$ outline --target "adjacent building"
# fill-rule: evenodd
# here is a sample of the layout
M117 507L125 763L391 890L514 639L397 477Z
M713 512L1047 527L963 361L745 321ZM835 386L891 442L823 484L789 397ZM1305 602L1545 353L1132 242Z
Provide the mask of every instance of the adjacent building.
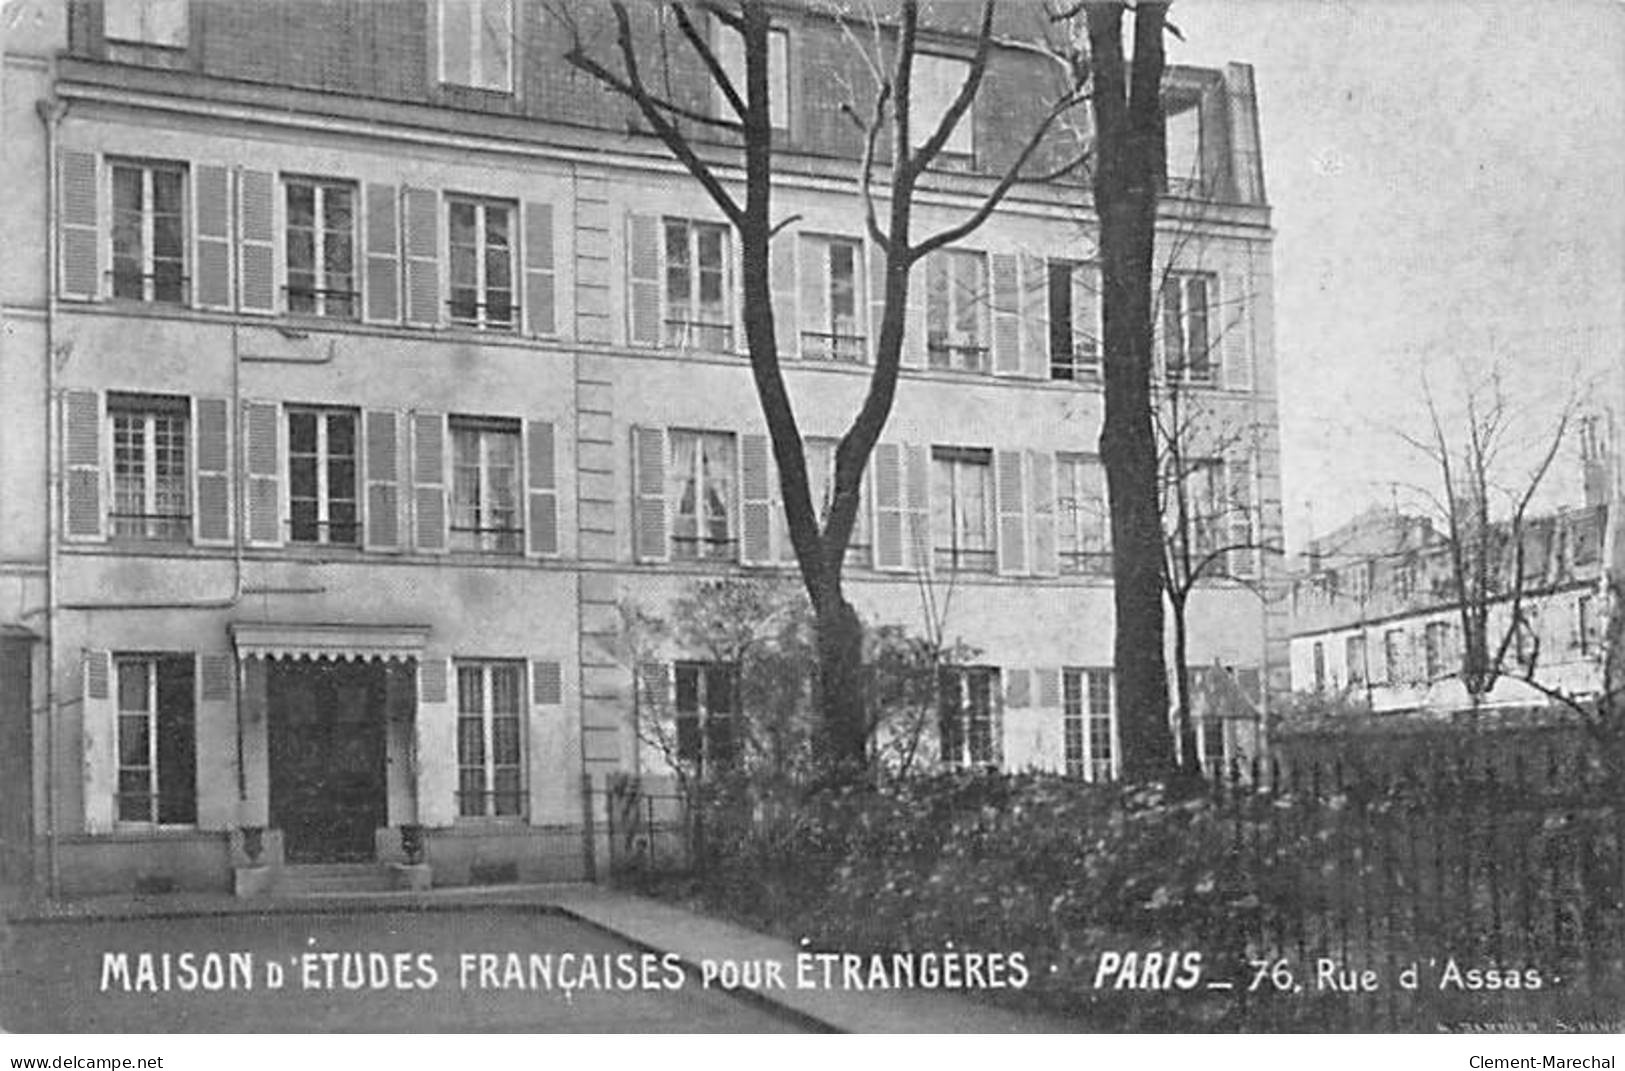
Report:
M225 888L308 864L347 862L445 882L578 878L592 870L594 820L608 776L653 771L632 730L635 676L618 634L624 602L663 608L699 578L793 575L762 420L741 348L737 245L720 214L623 104L560 59L574 38L605 47L613 24L601 6L521 0L257 3L233 0L22 0L6 8L0 230L0 687L7 880L72 893L152 888ZM980 231L918 268L897 405L876 454L849 565L850 594L868 620L922 629L922 590L935 592L944 630L980 652L942 687L937 759L1111 777L1118 763L1107 545L1098 445L1102 405L1093 216L1079 184L1022 185ZM1269 230L1250 68L1170 71L1171 178L1162 235L1176 297L1161 319L1167 370L1219 420L1263 430L1221 463L1266 545L1280 532ZM865 236L855 176L860 146L840 103L867 75L846 34L815 5L782 5L772 43L782 213L795 221L774 240L775 313L819 494L833 449L868 381L877 251ZM1016 151L1055 75L1040 57L1001 45L992 76L919 196L917 227L960 220ZM1265 678L1285 684L1285 621L1253 593L1279 563L1249 551L1192 600L1192 662L1229 669L1261 700ZM725 668L672 648L664 677L691 751L736 710ZM965 27L933 24L919 73L922 112L942 108L969 61ZM692 112L725 106L668 25L662 82ZM1209 750L1240 746L1253 724L1205 733ZM701 148L734 182L723 137ZM634 12L646 40L662 31L651 6Z

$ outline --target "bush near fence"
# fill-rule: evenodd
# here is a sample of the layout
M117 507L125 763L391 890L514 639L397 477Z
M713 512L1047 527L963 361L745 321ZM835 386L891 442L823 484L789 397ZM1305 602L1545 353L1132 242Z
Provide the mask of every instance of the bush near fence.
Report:
M1073 1017L1091 1030L1426 1030L1495 1022L1525 1029L1619 1024L1625 993L1621 809L1580 764L1552 765L1516 783L1489 765L1464 762L1389 768L1381 778L1350 779L1346 765L1232 767L1202 790L1174 795L1157 786L1092 785L1047 774L952 773L794 798L722 793L693 809L687 828L704 827L703 845L691 845L685 888L710 908L822 949L845 952L1022 951L1033 977L1026 989L985 994ZM1118 988L1116 974L1097 985L1103 952L1174 953L1201 952L1204 984L1193 992ZM1349 972L1375 971L1378 990L1353 993L1319 984L1317 968L1323 958ZM1517 972L1519 989L1471 989L1468 971ZM1418 966L1418 989L1400 989L1400 971ZM1440 988L1453 961L1463 986ZM1542 977L1539 991L1524 989L1531 968Z

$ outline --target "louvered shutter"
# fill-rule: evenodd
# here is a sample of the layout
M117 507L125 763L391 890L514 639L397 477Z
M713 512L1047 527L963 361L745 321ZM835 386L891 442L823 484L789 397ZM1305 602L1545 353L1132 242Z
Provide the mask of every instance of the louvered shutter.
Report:
M1219 350L1223 356L1222 382L1229 390L1250 391L1254 388L1252 321L1252 295L1247 291L1245 277L1227 274L1221 281L1224 304L1219 306L1223 310L1220 319L1224 333Z
M238 173L239 209L238 215L239 259L239 306L242 311L265 314L275 313L278 304L276 300L275 177L269 172L244 169Z
M908 557L910 566L917 572L930 572L933 567L933 560L930 524L930 451L924 446L906 445L904 449L905 495L908 513Z
M666 662L647 661L640 664L638 668L638 681L640 706L660 714L667 712L672 704L672 683L670 667Z
M1021 323L1021 373L1030 378L1049 379L1048 298L1048 270L1044 258L1024 254L1020 257L1021 285L1020 319Z
M769 439L766 435L748 434L740 437L740 482L743 513L741 559L745 564L760 565L773 564L772 519L773 511Z
M662 562L669 559L667 508L665 493L667 460L667 437L664 428L635 426L632 430L633 444L634 519L633 524L634 556L639 562Z
M997 507L998 533L998 568L1002 575L1020 575L1028 572L1026 506L1026 499L1023 476L1023 460L1021 451L996 451L994 458L995 496Z
M775 237L770 250L770 266L772 302L778 354L781 359L790 359L800 354L800 326L797 307L796 234L786 231Z
M407 188L402 191L403 214L405 223L406 281L406 322L413 326L436 327L441 321L439 242L439 194L433 190Z
M1229 540L1233 548L1229 553L1229 569L1232 576L1240 578L1251 578L1257 574L1256 561L1258 539L1256 535L1252 464L1248 458L1229 459L1226 466L1229 488L1230 533Z
M58 158L59 255L60 259L59 292L63 298L89 300L100 298L102 291L101 252L102 246L99 223L100 188L97 159L94 153L62 151Z
M548 421L529 421L526 426L526 473L528 504L527 552L532 556L551 556L559 553L559 511L556 463L555 424Z
M99 541L105 537L105 514L102 506L103 486L103 445L102 430L106 423L102 397L97 391L67 391L64 397L64 448L66 467L64 535L69 541Z
M435 412L414 412L412 419L413 456L412 460L414 517L414 537L416 549L425 552L443 552L448 548L445 461L445 424L443 415Z
M199 545L218 545L231 543L230 422L230 402L223 398L199 398L194 401L195 454L196 460L195 485L194 538Z
M992 334L993 373L1002 376L1013 376L1022 374L1021 347L1021 291L1019 277L1019 259L1015 254L996 253L991 256Z
M370 410L365 413L366 487L366 548L376 550L395 550L401 548L400 525L400 493L399 418L393 410Z
M1027 456L1030 480L1029 521L1031 531L1032 573L1039 576L1053 576L1058 574L1058 561L1055 490L1055 457L1048 452L1030 451Z
M871 355L877 355L882 323L884 319L887 258L883 248L871 239L868 243L869 322L868 329Z
M829 249L827 240L803 235L799 241L798 273L799 314L802 331L814 336L827 334L831 328L828 294L829 280ZM814 337L803 348L803 357L812 354L828 357L834 354L834 339Z
M879 571L906 571L907 563L904 552L907 525L907 512L905 508L902 449L897 443L877 443L872 454L875 500L874 567Z
M524 206L525 270L525 317L528 330L531 335L548 336L557 334L555 284L555 249L553 205L543 202L526 202Z
M628 342L640 346L659 346L661 330L661 247L659 221L657 216L633 213L628 218L627 244L628 312Z
M1033 680L1032 692L1034 701L1033 705L1042 709L1057 709L1061 707L1060 670L1053 668L1041 668L1032 670Z
M243 425L247 499L246 541L253 546L279 546L282 542L280 471L281 467L280 410L276 402L244 402L244 421Z
M532 683L532 703L537 706L559 706L562 702L562 678L560 662L544 660L535 660L531 663Z
M418 705L414 721L416 770L416 798L418 822L423 826L440 827L452 825L456 816L457 740L456 736L457 716L449 684L453 670L446 658L423 658L418 665Z
M232 302L230 200L231 171L225 166L204 165L194 168L195 244L192 290L197 307L210 309L229 309Z
M92 834L112 832L116 820L117 765L116 754L117 707L116 668L109 652L104 650L85 650L82 655L81 736L84 777L84 831Z
M365 189L366 203L366 242L365 312L368 322L395 323L400 321L400 234L396 187L388 184L368 184Z

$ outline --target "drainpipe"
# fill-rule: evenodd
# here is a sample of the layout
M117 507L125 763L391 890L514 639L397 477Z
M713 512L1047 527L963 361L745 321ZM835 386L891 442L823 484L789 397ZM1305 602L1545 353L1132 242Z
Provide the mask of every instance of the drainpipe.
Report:
M45 529L46 559L46 607L43 644L46 727L46 786L45 799L47 847L48 897L55 901L60 891L58 809L58 692L56 680L56 631L58 615L58 526L61 466L56 377L58 359L54 330L57 313L57 247L58 213L55 178L56 144L59 125L67 110L67 104L54 96L58 63L52 54L48 77L53 96L36 101L36 110L44 126L46 223L45 338L46 489L47 507Z

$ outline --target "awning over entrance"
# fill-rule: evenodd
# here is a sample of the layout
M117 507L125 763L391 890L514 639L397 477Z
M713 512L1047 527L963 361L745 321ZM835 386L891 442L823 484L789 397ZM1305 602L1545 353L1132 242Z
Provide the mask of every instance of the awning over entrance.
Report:
M419 625L320 624L299 623L231 623L228 628L239 658L354 661L361 660L406 661L420 659L431 627Z

